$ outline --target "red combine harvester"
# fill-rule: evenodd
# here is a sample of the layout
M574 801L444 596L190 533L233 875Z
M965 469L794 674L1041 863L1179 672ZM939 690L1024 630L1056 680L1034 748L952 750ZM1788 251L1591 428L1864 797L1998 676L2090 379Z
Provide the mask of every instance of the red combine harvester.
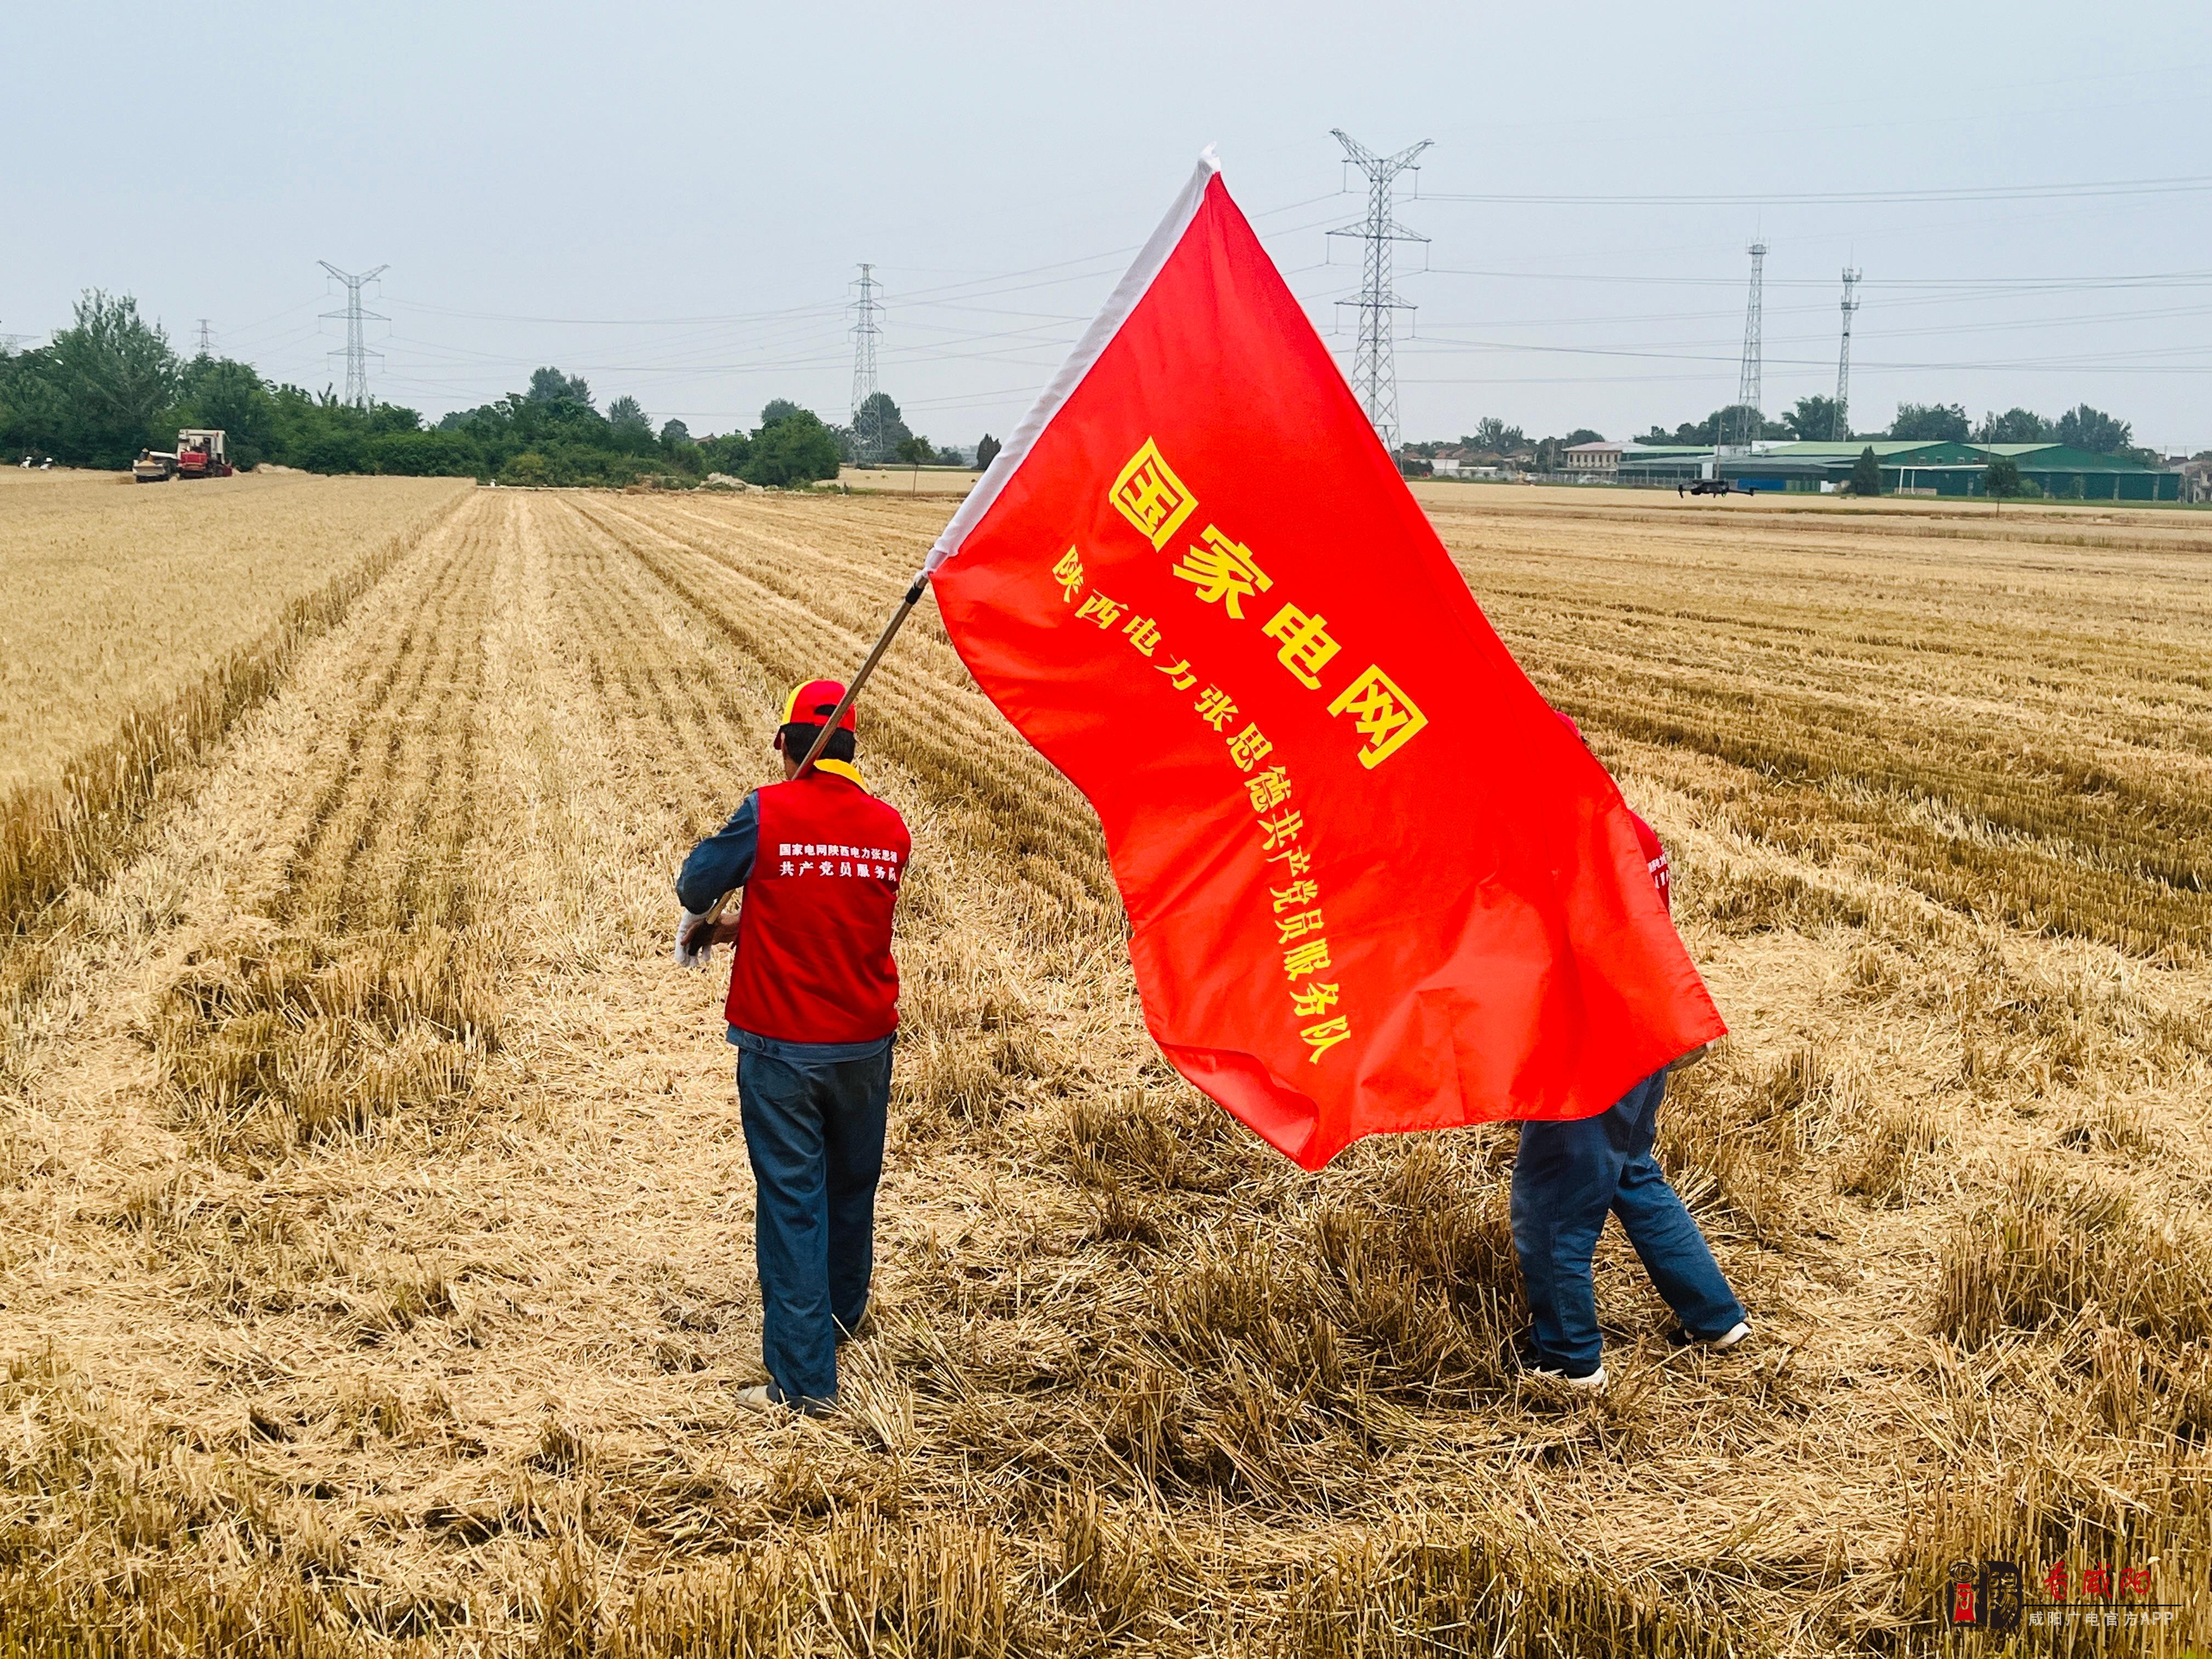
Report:
M184 479L231 477L234 470L228 461L223 429L184 429L179 430L176 455L176 477Z

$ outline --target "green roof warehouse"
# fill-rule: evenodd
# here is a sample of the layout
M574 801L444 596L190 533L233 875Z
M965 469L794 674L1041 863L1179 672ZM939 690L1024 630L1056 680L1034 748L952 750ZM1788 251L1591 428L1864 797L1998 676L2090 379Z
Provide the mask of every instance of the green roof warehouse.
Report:
M1972 444L1965 441L1875 441L1781 442L1732 453L1674 446L1624 446L1615 476L1622 482L1666 485L1711 475L1754 490L1817 490L1846 483L1862 452L1872 448L1880 465L1885 492L1938 495L1982 495L1984 472L1994 457L2012 459L2023 479L2045 496L2065 499L2151 501L2179 500L2180 475L2122 456L2097 454L2054 443Z

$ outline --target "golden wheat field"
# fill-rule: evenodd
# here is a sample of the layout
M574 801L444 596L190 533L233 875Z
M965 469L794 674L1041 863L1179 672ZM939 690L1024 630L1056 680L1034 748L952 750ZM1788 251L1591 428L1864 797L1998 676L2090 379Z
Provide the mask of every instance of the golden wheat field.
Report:
M1113 884L1089 811L975 692L925 604L862 702L862 766L915 830L899 945L906 986L873 1311L844 1358L841 1415L772 1424L733 1405L759 1372L748 1176L714 988L666 963L674 863L758 781L781 690L859 659L948 509L893 496L454 491L428 507L398 482L362 481L311 556L332 586L319 610L265 609L212 714L140 766L157 775L50 857L28 823L0 977L9 997L0 1105L0 1654L811 1655L1832 1655L1938 1650L1942 1581L1957 1559L2106 1572L2113 1629L2076 1610L2021 1651L2180 1653L2212 1637L2212 520L2187 514L2006 511L1435 486L1423 498L1491 617L1543 690L1574 714L1677 855L1677 919L1735 1033L1669 1096L1661 1150L1759 1326L1743 1350L1687 1352L1617 1236L1597 1269L1614 1390L1594 1401L1517 1380L1505 1358L1521 1296L1504 1218L1510 1129L1363 1144L1321 1176L1300 1174L1175 1080L1143 1038ZM169 602L235 611L232 583ZM82 545L116 532L87 499Z

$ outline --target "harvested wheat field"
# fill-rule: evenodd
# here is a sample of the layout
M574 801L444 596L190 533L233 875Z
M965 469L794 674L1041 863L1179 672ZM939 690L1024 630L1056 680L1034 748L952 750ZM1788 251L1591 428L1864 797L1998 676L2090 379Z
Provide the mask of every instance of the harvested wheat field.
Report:
M2146 1621L2031 1631L2032 1650L2180 1652L2212 1635L2212 520L2177 514L2016 513L1439 487L1424 495L1480 600L1540 686L1575 715L1677 854L1677 919L1735 1032L1668 1100L1662 1152L1759 1323L1744 1350L1687 1352L1617 1236L1597 1269L1615 1390L1595 1401L1517 1381L1505 1358L1521 1294L1504 1219L1510 1129L1367 1143L1309 1177L1176 1082L1145 1042L1103 848L1085 805L981 701L924 605L862 704L862 764L916 834L899 927L906 990L871 1322L846 1352L842 1416L769 1423L732 1402L759 1374L748 1174L714 988L666 963L674 863L758 781L781 690L858 660L947 512L926 498L465 491L436 499L363 480L343 532L307 532L331 608L62 864L68 879L13 910L0 1130L0 1654L1802 1655L1935 1650L1944 1573L1960 1557L2108 1572L2110 1601ZM121 532L86 498L84 544Z
M291 651L330 625L463 486L447 479L334 479L279 471L155 487L135 486L126 474L0 469L0 907L10 915L46 903L69 883L98 879L128 847L169 773L281 679Z

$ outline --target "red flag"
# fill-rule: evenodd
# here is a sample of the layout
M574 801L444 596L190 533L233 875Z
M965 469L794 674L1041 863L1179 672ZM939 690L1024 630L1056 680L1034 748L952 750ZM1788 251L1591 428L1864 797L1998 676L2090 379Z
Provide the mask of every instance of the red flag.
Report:
M1725 1030L1655 890L1631 815L1611 777L1553 714L1489 625L1301 308L1221 182L1209 155L1072 356L939 540L927 565L950 637L989 697L1096 806L1133 929L1131 950L1150 1034L1182 1074L1300 1164L1317 1169L1361 1135L1509 1119L1569 1119L1601 1112L1639 1079Z

